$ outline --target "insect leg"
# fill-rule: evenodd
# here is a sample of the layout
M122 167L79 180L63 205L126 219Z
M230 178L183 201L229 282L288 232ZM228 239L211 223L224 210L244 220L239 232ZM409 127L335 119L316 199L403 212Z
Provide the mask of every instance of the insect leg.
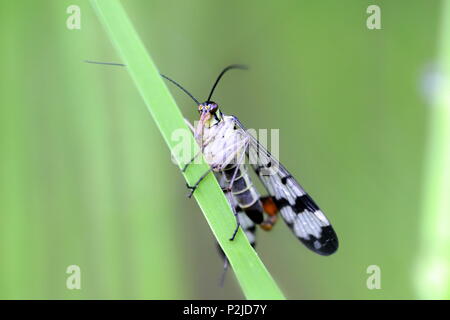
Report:
M243 163L245 156L245 151L247 148L249 144L248 138L247 141L244 143L243 152L236 166L236 168L235 170L228 186L228 189L231 193L232 188L241 164Z
M224 265L222 274L220 280L219 284L221 288L223 288L226 274L229 266L229 262L226 256L224 254Z
M240 226L241 226L239 216L238 210L237 210L235 201L233 198L233 196L229 190L228 192L228 188L223 188L222 186L222 189L224 192L226 198L227 198L234 215L236 222L236 226L233 233L232 237L228 240L233 241L238 231Z
M187 170L188 166L194 162L194 161L202 152L200 149L190 160L188 163L186 163L182 169L183 174L186 170Z
M187 169L190 164L194 161L201 152L201 150L200 150L192 157L188 163L186 163L182 169L183 174ZM195 129L188 119L184 118L185 123L186 123L192 132L195 132Z
M228 186L228 191L231 192L233 184L236 178L237 173L245 157L245 151L248 145L248 141L246 141L244 145L243 152L237 164L232 177ZM230 241L233 241L237 233L240 226L240 224L237 212L234 207L233 209L233 212L235 216L236 220L236 227L231 238L230 237Z
M224 190L224 193L229 202L231 207L233 208L233 212L237 212L239 223L241 228L244 232L252 247L255 247L256 243L256 227L254 223L245 213L239 206L236 201L231 192ZM220 281L220 286L223 287L227 270L231 268L228 260L220 246L216 241L217 249L224 262L224 266L222 275ZM219 176L219 182L222 187L226 188L225 186L227 182L224 175Z
M237 172L239 171L240 167L240 166L243 162L245 155L245 151L249 144L249 140L247 139L244 143L243 149L244 151L235 167L234 166L235 170L233 172L232 179L231 177L230 181L226 187L222 187L222 190L227 192L231 192L232 191L232 187L235 181L237 176ZM229 168L232 169L233 169L233 167Z
M184 118L185 123L186 123L192 132L195 132L195 129L188 119Z
M240 225L240 223L238 215L235 209L236 208L231 208L233 209L233 213L235 217L236 221L236 226L232 236L229 240L232 241L234 240L237 233L239 229Z
M187 169L202 152L202 149L204 148L200 148L200 149L183 167L182 170L183 174ZM194 133L195 131L195 129L191 123L186 118L184 119L186 123L189 127L192 132ZM212 137L210 138L203 143L209 143L209 142L212 138Z
M201 181L214 169L210 168L203 174L193 186L190 186L187 182L186 184L187 188L191 190L192 191L188 194L188 198L191 198L193 194L201 182Z

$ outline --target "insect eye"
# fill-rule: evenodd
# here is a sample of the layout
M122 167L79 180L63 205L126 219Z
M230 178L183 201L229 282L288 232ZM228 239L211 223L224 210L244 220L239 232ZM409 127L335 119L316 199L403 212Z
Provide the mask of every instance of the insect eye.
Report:
M213 104L211 105L210 106L209 111L212 115L213 114L217 111L218 107L217 104Z

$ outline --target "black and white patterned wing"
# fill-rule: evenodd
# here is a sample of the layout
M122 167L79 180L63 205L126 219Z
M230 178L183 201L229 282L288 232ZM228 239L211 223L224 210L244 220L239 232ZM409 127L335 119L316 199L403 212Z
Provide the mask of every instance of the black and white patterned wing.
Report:
M320 255L329 255L334 253L338 247L338 240L335 232L327 218L310 196L309 196L295 179L286 169L283 165L269 153L265 147L260 144L256 138L248 134L250 141L247 153L249 161L265 187L274 200L285 222L292 230L295 236L308 248ZM237 126L246 131L242 124L235 117Z

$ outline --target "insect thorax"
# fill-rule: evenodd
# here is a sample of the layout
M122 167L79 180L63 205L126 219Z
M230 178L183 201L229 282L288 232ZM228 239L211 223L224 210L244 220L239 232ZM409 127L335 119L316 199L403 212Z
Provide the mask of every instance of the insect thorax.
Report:
M214 171L220 171L228 165L234 163L243 162L244 159L241 159L245 156L246 134L240 129L236 129L235 126L234 118L230 116L223 116L223 119L216 124L210 127L205 127L203 130L202 144L203 152L207 163L212 167Z

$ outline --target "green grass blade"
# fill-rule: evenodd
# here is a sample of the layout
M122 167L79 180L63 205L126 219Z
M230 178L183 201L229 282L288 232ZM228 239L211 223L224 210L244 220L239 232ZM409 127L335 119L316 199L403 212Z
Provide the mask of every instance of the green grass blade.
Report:
M178 142L171 139L172 133L181 128L187 128L182 115L161 77L156 67L138 36L119 1L115 0L92 0L91 2L112 41L120 55L150 112L170 150L173 151ZM264 265L248 242L241 229L237 235L235 241L228 241L235 227L235 219L224 195L215 178L210 174L204 180L194 195L216 238L230 261L245 296L249 299L284 299L283 295ZM209 167L204 163L191 166L185 176L188 183L192 185ZM195 144L191 136L191 144Z
M425 176L420 241L420 251L415 278L416 291L419 298L426 299L450 299L450 239L449 235L450 225L450 106L450 2L445 0L442 4L441 26L440 30L441 36L439 40L439 68L442 78L437 89L434 104L429 111L428 138L425 166Z

